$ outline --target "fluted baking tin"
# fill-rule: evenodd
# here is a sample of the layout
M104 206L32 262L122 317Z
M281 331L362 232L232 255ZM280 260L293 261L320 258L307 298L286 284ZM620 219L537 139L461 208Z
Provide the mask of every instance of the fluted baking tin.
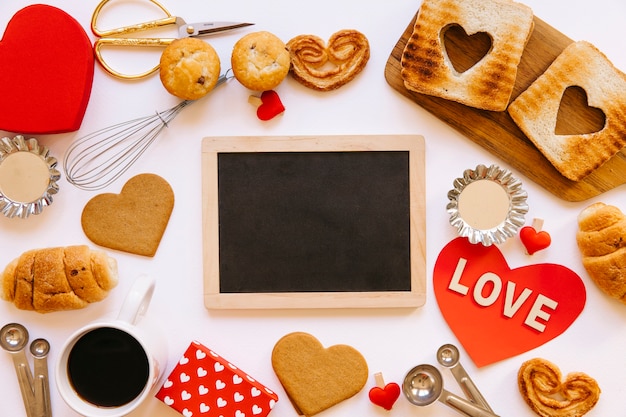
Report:
M57 162L56 158L50 156L47 147L41 146L35 138L25 139L22 135L18 135L13 138L3 137L0 141L0 212L5 216L11 218L15 217L24 218L41 213L45 207L50 205L53 200L52 196L58 192L59 188L57 182L60 178L60 173L56 168Z
M511 172L496 165L487 166L479 165L474 169L468 169L464 171L463 176L454 180L453 184L454 188L448 192L448 198L447 211L450 216L450 224L457 229L459 236L468 238L471 243L478 243L488 246L495 244L499 244L516 235L525 222L525 215L528 211L527 198L527 193L523 190L521 181L513 176Z

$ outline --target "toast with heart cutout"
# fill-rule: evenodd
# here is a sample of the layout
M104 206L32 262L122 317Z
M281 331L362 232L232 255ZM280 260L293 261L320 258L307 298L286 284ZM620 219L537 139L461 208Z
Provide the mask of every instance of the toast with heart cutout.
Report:
M626 75L615 67L603 53L590 43L585 41L579 41L571 44L560 54L542 75L538 78L509 105L508 112L512 119L550 162L563 176L573 181L579 181L597 169L623 148L626 144ZM598 132L564 135L555 132L558 113L561 101L566 89L573 86L580 87L586 92L589 106L599 109L605 114L605 125Z
M508 0L424 0L419 10L412 34L406 43L401 59L401 76L407 89L415 92L439 97L484 110L499 111L505 110L509 102L515 83L519 63L527 42L534 26L534 14L528 6ZM446 52L445 33L449 28L460 26L468 36L487 34L491 41L491 47L486 49L486 54L472 66L464 71L457 71Z

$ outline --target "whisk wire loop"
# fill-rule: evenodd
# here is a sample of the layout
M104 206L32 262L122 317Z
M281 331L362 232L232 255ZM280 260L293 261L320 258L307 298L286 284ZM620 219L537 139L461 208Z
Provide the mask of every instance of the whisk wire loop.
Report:
M180 112L194 101L190 100L185 100L166 110L157 111L152 115L123 122L98 130L77 139L69 146L64 156L63 167L68 182L83 190L98 190L106 187L115 181L127 171L146 151L159 135ZM217 86L231 78L229 71L219 77Z

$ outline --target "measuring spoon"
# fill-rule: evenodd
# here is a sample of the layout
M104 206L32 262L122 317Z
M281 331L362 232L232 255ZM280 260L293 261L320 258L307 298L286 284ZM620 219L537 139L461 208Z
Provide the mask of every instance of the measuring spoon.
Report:
M28 342L29 336L27 329L22 325L15 323L10 323L0 328L0 346L5 350L11 354L16 372L26 411L29 417L33 417L34 394L32 388L32 377L31 373L24 350Z
M431 404L438 400L462 414L469 417L499 417L493 413L480 407L475 404L449 392L444 389L442 376L438 369L431 365L423 364L415 367L408 372L403 381L402 389L405 396L411 403L417 406L426 406Z
M437 361L443 366L449 368L451 372L463 391L467 398L474 403L489 411L493 411L486 401L463 367L460 362L460 354L458 348L451 344L445 344L440 347L437 352Z
M49 384L47 357L50 349L50 345L48 341L42 338L38 338L31 343L30 347L30 351L34 359L34 390L35 400L34 412L36 417L50 417L51 415L50 395Z

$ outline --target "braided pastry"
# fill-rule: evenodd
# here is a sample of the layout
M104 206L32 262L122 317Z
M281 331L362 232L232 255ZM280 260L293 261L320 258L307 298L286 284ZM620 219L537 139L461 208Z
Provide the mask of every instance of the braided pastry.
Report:
M518 385L520 393L526 402L537 415L544 417L578 417L582 416L592 409L599 399L601 390L595 380L582 372L569 373L563 382L559 368L547 360L536 358L524 362L518 371Z
M355 30L344 29L333 34L326 45L322 39L314 35L299 35L290 40L287 45L291 58L291 73L296 80L307 87L320 91L328 91L336 89L351 81L365 66L370 56L370 50L367 38L361 33Z

